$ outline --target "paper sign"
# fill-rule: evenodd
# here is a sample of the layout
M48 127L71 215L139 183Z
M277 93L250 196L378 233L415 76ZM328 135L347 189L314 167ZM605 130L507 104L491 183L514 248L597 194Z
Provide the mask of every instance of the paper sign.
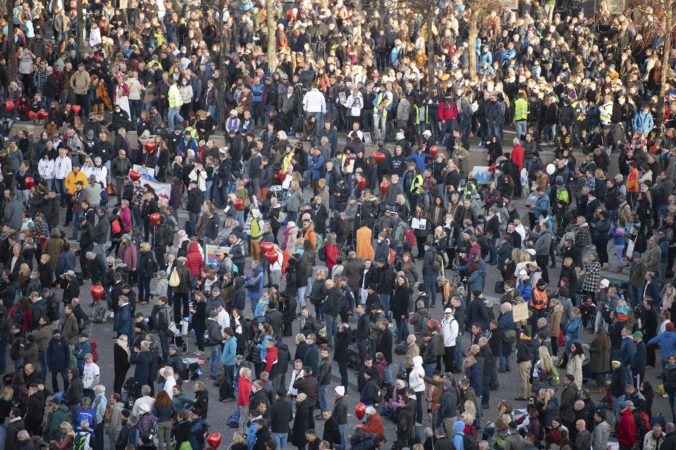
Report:
M427 220L425 219L420 219L414 218L412 219L411 228L413 229L422 230L426 230L426 224Z
M517 304L513 306L513 319L515 323L523 321L527 321L529 316L528 307L528 303L522 302L524 303Z
M477 182L481 185L486 185L490 183L491 179L491 175L489 171L489 166L475 166L473 170L474 175Z

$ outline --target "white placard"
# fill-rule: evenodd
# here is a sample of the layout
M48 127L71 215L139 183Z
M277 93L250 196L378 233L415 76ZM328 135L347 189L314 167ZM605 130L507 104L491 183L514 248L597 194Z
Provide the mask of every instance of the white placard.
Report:
M411 227L413 229L422 230L426 230L427 226L427 219L422 219L412 218Z

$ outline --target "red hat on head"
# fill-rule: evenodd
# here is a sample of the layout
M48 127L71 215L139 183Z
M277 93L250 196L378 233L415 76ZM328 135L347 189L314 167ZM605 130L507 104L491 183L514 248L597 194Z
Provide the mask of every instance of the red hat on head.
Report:
M666 324L666 327L665 327L667 331L674 331L674 329L675 327L673 322L670 322Z

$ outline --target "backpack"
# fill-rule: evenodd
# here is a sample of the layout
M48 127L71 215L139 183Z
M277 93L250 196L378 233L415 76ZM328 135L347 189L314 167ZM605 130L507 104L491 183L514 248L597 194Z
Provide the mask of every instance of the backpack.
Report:
M643 442L643 439L646 433L651 430L650 422L648 417L646 413L635 409L632 413L636 426L638 442Z
M86 431L81 431L76 433L74 437L72 446L72 450L88 450L90 447L89 443L91 438L91 434Z
M478 444L475 438L469 434L465 434L457 433L454 437L458 435L462 436L464 450L478 450Z
M566 187L560 187L557 187L556 196L556 200L563 203L567 205L570 203L570 195Z
M113 234L117 234L121 232L122 231L121 226L119 219L114 219L111 223L111 231Z
M173 288L180 286L180 284L181 280L176 268L175 267L172 271L168 281L168 285Z
M552 366L552 370L551 371L548 375L548 379L547 380L551 386L555 389L559 386L560 382L560 378L558 370L556 366Z
M96 340L90 338L89 342L90 342L91 349L91 353L94 364L95 363L98 361L99 357L98 358L97 345Z
M319 249L317 254L320 261L326 261L326 255L327 257L326 249L326 245L322 245Z
M405 238L409 245L413 247L416 243L416 238L414 232L410 229L409 229L405 231Z

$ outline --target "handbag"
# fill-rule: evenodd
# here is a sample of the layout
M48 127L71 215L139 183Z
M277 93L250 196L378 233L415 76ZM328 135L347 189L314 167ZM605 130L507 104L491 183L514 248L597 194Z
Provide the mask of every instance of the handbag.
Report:
M172 271L172 272L168 281L169 286L173 288L177 288L180 284L180 277L175 267Z

